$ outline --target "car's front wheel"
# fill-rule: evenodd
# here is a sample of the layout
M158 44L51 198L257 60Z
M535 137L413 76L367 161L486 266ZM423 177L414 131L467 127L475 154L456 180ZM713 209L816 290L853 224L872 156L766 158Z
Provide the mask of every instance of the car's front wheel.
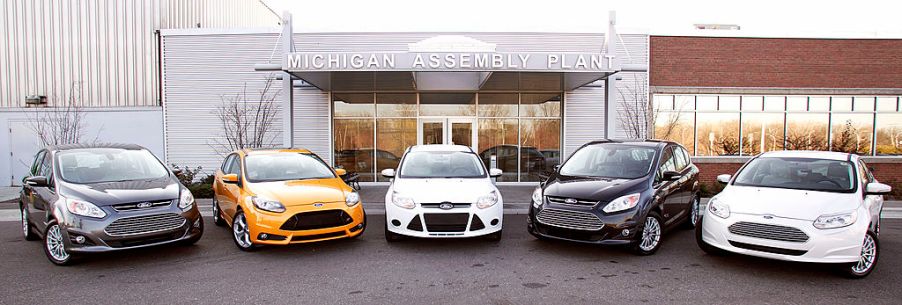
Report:
M44 251L48 259L54 264L62 266L71 264L73 260L73 256L65 250L65 245L61 227L55 219L48 224L44 237Z
M21 213L22 227L24 239L28 241L39 240L38 235L34 233L30 220L28 217L28 213L24 206L20 209Z
M403 236L399 234L389 231L387 222L384 229L384 232L385 238L387 242L394 242L399 241L403 239Z
M703 232L703 222L705 218L701 217L698 222L695 228L695 236L696 242L699 248L709 255L718 256L723 256L729 253L726 251L711 245L704 241L702 236Z
M213 200L212 201L212 213L213 223L217 226L225 226L226 224L225 220L222 217L221 212L218 201L214 196Z
M700 205L700 199L698 196L694 196L690 205L688 212L689 216L684 225L685 229L692 229L698 226L699 220L701 214Z
M250 234L249 229L245 215L240 209L236 214L232 223L233 239L236 245L240 250L245 251L250 251L254 250L258 247L252 243Z
M850 278L863 278L869 275L874 269L877 263L879 256L879 243L875 234L869 231L865 236L861 247L861 251L858 262L846 264L842 265L840 271L846 276Z
M639 240L633 245L633 252L639 255L650 255L655 253L660 246L662 236L663 228L660 221L661 218L651 211L646 217L640 229L640 233Z

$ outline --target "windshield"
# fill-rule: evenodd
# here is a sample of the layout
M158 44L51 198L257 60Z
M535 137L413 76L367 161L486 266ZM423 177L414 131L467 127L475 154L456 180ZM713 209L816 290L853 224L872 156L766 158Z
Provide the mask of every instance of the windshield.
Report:
M654 148L617 143L602 143L584 147L573 154L560 169L560 174L567 176L579 176L600 177L618 179L634 179L645 176L650 173L655 154Z
M251 182L281 181L290 180L317 179L334 178L335 176L331 169L320 159L314 155L303 153L275 153L271 154L252 155L245 158L245 167L247 179Z
M72 183L81 184L86 184L106 182L155 179L165 177L169 175L168 171L164 165L147 150L133 150L113 148L92 148L90 149L77 149L58 152L58 168L62 180Z
M408 153L404 159L401 169L400 176L406 178L480 178L485 177L485 171L481 162L475 154L467 152L458 152L421 151Z
M783 158L767 157L754 159L743 169L737 175L734 184L744 186L782 188L817 191L840 192L855 192L856 177L852 163L847 161L804 158Z

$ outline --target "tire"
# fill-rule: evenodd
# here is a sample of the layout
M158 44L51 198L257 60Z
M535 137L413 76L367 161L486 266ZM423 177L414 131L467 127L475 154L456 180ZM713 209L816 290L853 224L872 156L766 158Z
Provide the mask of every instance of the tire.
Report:
M233 220L232 225L232 238L238 248L243 251L253 251L257 249L258 245L253 244L251 240L246 218L242 210L238 210Z
M193 237L189 239L185 240L180 243L180 245L185 246L191 246L198 242L202 237L203 236L204 228L204 222L202 216L200 219L200 228L199 226L200 233Z
M214 225L222 227L226 226L227 223L225 221L222 217L221 212L221 210L218 203L218 199L217 201L214 194L214 197L212 201L213 217L213 221Z
M702 237L703 227L702 222L704 221L704 217L700 217L698 224L695 228L695 236L696 242L699 248L707 254L714 256L724 256L730 253L720 248L711 245L705 242Z
M693 229L697 227L699 223L701 217L700 202L700 198L696 194L693 198L689 208L687 220L682 226L686 229Z
M43 249L49 261L56 265L63 266L71 265L74 260L73 254L67 252L65 248L65 243L63 239L62 229L56 220L52 220L47 226L43 240Z
M637 240L632 247L634 254L642 256L651 255L655 253L660 247L662 239L663 227L660 216L653 212L649 212L639 229L640 233Z
M386 222L384 233L386 241L390 243L400 241L404 239L404 236L401 235L390 231L389 232L388 225Z
M20 210L22 223L22 230L24 237L25 241L32 241L39 240L39 236L35 233L30 220L27 213L24 204Z
M863 241L859 262L854 263L842 264L839 270L844 277L855 279L860 279L869 275L876 267L879 257L879 243L876 235L871 231L867 232Z
M487 239L492 242L496 242L494 243L500 242L502 238L502 234L503 230L499 230L499 231L486 235L486 239Z

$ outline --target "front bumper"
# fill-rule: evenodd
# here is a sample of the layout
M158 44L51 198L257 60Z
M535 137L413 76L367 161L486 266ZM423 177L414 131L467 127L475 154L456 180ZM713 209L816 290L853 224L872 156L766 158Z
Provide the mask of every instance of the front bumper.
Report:
M702 223L702 240L709 245L734 253L779 260L800 262L823 263L844 263L857 262L860 256L862 242L867 230L867 221L861 219L850 227L823 230L813 227L812 221L773 217L768 219L758 215L750 215L734 213L725 219L713 215L709 213L705 213ZM792 242L745 236L731 233L729 227L738 222L744 222L791 227L799 229L808 236L808 240L803 242Z
M538 208L531 204L527 220L527 228L530 233L536 236L548 238L582 243L606 245L623 245L635 242L638 237L638 208L608 215L599 211L597 207L579 206L574 206L546 203ZM601 224L600 229L589 228L577 229L567 226L563 226L558 223L540 221L537 216L543 209L551 209L560 210L596 216Z
M452 208L447 210L436 207L425 207L419 204L412 209L401 208L391 203L386 203L386 221L387 227L390 232L407 236L425 238L464 238L488 235L502 230L503 220L503 199L499 197L498 202L489 208L481 209L474 204Z
M60 218L66 251L72 253L97 253L142 248L175 243L196 238L203 234L203 221L196 204L187 211L182 211L174 201L170 206L136 211L118 212L109 207L102 207L108 214L104 219L96 219L67 214ZM158 215L177 215L184 219L184 223L178 226L172 226L159 230L144 230L140 227L135 228L141 232L126 234L114 234L107 232L107 228L118 220L126 218L132 219L144 217L152 217ZM76 241L79 236L84 236L84 242L80 243Z
M251 240L254 244L279 245L314 242L336 239L355 237L363 233L366 225L365 214L362 202L350 207L343 202L324 203L320 206L311 205L295 206L289 206L284 213L273 213L256 210L246 211L245 215L247 219L251 236ZM351 219L344 224L323 226L321 227L297 229L288 229L282 228L292 217L306 213L327 212L330 211L338 212L343 211Z

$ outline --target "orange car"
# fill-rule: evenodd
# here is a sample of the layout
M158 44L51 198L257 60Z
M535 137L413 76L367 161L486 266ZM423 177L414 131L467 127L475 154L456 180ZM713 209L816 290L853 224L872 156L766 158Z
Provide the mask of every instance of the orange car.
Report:
M365 214L358 194L339 177L346 172L342 169L332 169L321 159L310 151L301 149L277 149L255 150L246 149L234 152L227 156L221 168L216 172L214 185L213 218L215 224L222 226L227 224L231 226L234 240L239 249L247 251L262 245L279 245L345 238L355 238L365 231Z

